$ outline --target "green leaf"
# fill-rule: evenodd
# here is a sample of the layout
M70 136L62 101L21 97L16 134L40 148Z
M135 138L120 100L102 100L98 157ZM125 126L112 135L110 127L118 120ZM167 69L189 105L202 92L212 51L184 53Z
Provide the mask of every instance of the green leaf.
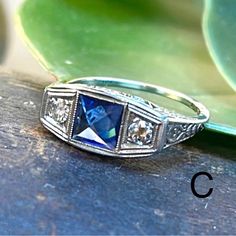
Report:
M209 51L218 69L222 75L233 89L236 91L236 65L235 67L236 59L236 49L235 45L236 39L236 0L205 0L205 6L203 26L204 34Z
M201 14L202 10L200 2L187 0L175 1L168 0L164 1L142 0L74 0L26 0L20 9L18 15L18 23L28 44L43 66L62 81L68 80L82 76L111 76L143 81L152 83L178 90L193 96L201 101L210 109L212 116L211 121L206 125L209 129L236 135L236 109L236 96L232 89L226 84L212 62L207 52L201 30Z

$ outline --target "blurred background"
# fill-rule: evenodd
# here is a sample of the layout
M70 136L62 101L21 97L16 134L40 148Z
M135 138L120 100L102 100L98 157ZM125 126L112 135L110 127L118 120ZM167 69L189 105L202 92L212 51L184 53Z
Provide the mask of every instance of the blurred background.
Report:
M35 77L39 77L43 80L48 80L50 76L39 64L35 58L31 54L27 48L25 44L14 26L15 22L15 18L14 14L16 9L23 0L9 0L11 1L4 0L0 0L0 72L9 73L13 73L18 74L16 73L34 74Z

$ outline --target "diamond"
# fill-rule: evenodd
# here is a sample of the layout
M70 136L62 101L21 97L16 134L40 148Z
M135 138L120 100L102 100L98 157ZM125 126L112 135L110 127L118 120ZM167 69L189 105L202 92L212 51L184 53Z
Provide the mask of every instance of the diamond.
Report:
M129 124L128 131L128 141L135 144L140 145L146 145L151 143L153 138L153 124L144 120L140 119L139 117L135 117L130 125Z
M73 139L80 142L98 147L112 150L116 148L120 128L123 111L123 105L118 104L96 98L85 95L80 95L76 113L76 116L73 129L72 138Z
M62 98L60 98L53 97L49 99L48 106L48 116L60 124L62 124L66 122L69 116L71 102L67 100Z

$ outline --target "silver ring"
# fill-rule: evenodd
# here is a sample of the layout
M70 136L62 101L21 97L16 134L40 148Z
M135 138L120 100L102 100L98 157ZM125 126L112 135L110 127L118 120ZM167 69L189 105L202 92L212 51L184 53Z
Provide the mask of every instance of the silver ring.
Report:
M106 77L86 77L76 79L66 83L55 83L45 88L40 117L42 124L49 130L61 139L74 146L84 150L103 155L121 157L142 157L151 155L159 152L168 147L183 141L193 136L204 127L204 123L208 121L209 117L209 112L205 106L187 95L162 87L135 81ZM184 104L196 112L196 116L191 117L183 115L159 106L149 101L143 99L139 97L108 88L108 86L126 88L144 91L166 97Z

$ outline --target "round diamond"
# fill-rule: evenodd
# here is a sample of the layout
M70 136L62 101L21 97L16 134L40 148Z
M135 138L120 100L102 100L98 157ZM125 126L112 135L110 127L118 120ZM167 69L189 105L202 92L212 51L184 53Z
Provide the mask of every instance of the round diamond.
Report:
M136 117L129 126L128 129L128 141L139 145L146 145L151 143L152 142L153 134L153 127L152 123L148 122L137 117Z
M56 121L61 124L67 121L68 117L69 117L70 107L70 102L67 100L60 98L50 98L48 105L48 116L55 120Z

